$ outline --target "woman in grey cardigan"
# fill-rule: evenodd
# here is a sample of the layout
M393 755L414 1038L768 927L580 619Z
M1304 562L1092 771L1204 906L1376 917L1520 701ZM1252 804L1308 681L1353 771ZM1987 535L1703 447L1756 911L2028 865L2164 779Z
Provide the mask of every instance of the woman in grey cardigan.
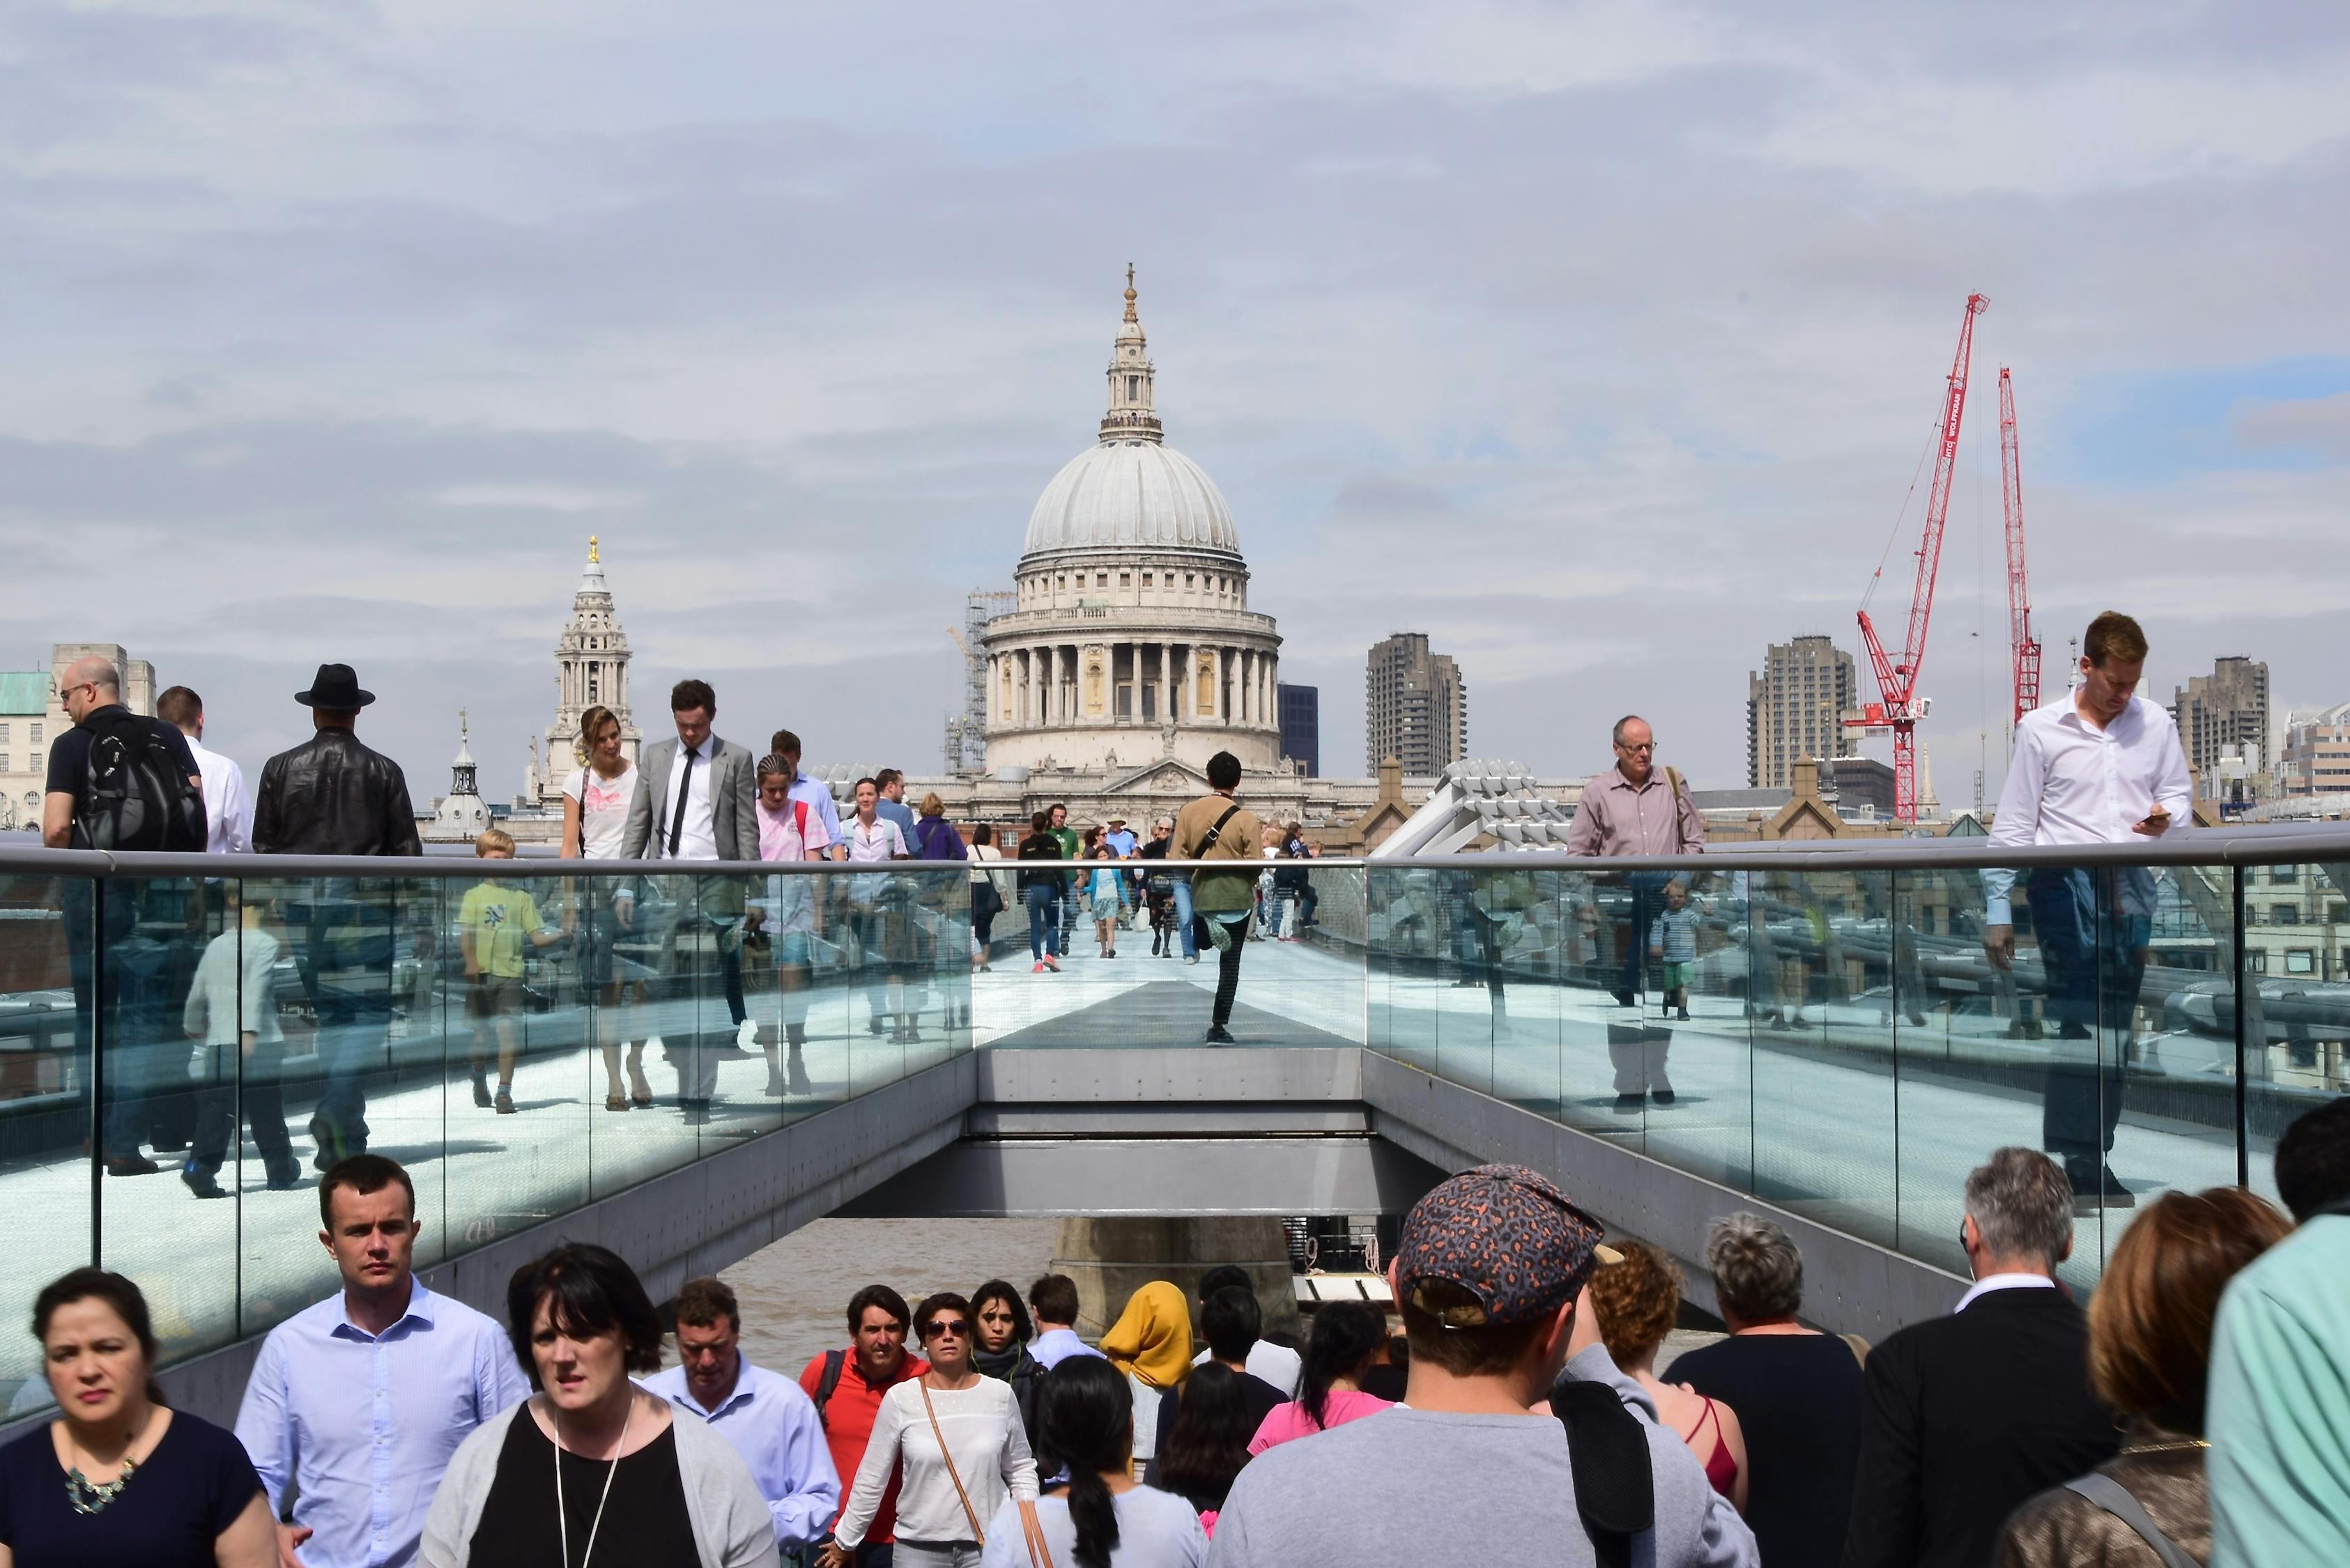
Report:
M743 1459L701 1420L634 1386L628 1374L659 1369L661 1331L654 1307L627 1263L605 1248L578 1242L561 1247L517 1272L508 1290L508 1323L518 1357L539 1393L473 1431L452 1457L425 1524L418 1558L423 1568L490 1568L554 1560L572 1568L608 1568L653 1563L719 1568L779 1568L772 1516Z

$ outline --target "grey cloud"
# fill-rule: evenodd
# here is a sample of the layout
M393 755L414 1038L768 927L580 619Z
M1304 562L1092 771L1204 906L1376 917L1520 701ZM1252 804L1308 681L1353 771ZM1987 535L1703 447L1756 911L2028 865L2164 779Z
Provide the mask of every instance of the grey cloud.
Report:
M16 540L90 529L121 555L126 628L239 691L259 727L328 644L357 646L384 671L382 722L420 775L441 769L463 703L494 784L544 721L552 649L587 531L602 531L647 692L687 670L725 671L728 711L789 709L828 754L931 766L956 672L943 636L966 588L1005 581L1036 490L1091 435L1120 263L1138 260L1170 432L1226 490L1292 673L1325 687L1326 757L1356 765L1362 647L1398 626L1422 625L1471 657L1474 747L1565 772L1635 693L1698 777L1742 773L1743 677L1766 641L1825 628L1852 649L1851 609L1893 537L1878 618L1898 621L1917 514L1894 529L1967 289L1988 289L1972 431L1987 431L1994 359L2024 378L2035 585L2051 628L2136 595L2160 607L2158 660L2255 646L2323 673L2342 667L2339 632L2264 584L2339 568L2340 469L2219 478L2151 497L2067 481L2081 442L2073 391L2095 379L2255 363L2350 340L2350 312L2334 284L2350 149L2321 144L2271 168L2189 160L2168 178L2046 198L2007 187L1944 194L1863 145L1839 168L1762 157L1773 130L1873 81L2081 91L2079 135L2098 134L2094 71L2307 73L2350 50L2334 7L2292 6L2251 27L2223 6L2005 8L1919 17L1844 5L1643 13L1626 26L1687 28L1686 47L1627 44L1615 77L1528 91L1400 55L1401 9L1225 7L1065 26L1024 18L729 10L584 16L521 93L493 90L542 41L487 8L428 39L359 12L190 39L61 30L16 60L95 62L43 87L38 128L0 111L0 302L25 371L0 401L0 522ZM1998 706L2000 600L1996 475L1970 435L1929 670L1953 736ZM2339 462L2330 410L2244 411L2238 439ZM1503 50L1534 20L1466 8L1460 35ZM65 560L26 549L20 603L66 591ZM70 628L5 628L22 663ZM250 68L243 99L202 90L230 67Z

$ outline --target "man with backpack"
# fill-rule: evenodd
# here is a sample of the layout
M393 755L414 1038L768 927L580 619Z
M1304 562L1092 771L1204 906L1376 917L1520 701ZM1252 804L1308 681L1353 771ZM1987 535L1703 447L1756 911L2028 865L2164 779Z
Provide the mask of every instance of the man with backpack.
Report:
M192 900L178 896L175 910L161 908L164 897L186 895L185 884L130 879L109 880L101 900L88 879L67 878L63 893L69 969L76 997L76 1044L86 1056L94 1049L104 1113L102 1158L109 1176L151 1175L162 1168L142 1153L152 1055L167 1038L177 1046L180 996L168 995L174 977L185 978L183 929ZM120 670L104 656L88 655L70 662L61 677L59 700L75 725L47 753L42 839L48 847L92 850L203 852L206 826L201 772L183 734L173 725L130 711L121 701ZM150 914L161 937L141 933Z
M799 1386L815 1405L837 1475L853 1478L861 1463L883 1398L896 1384L922 1376L930 1368L925 1361L906 1352L905 1338L912 1315L901 1294L886 1285L873 1284L860 1289L849 1302L847 1316L853 1344L813 1357L799 1375ZM889 1568L893 1556L898 1478L893 1474L873 1520L849 1559L854 1568ZM827 1523L826 1542L838 1521L838 1511Z
M317 1019L317 1051L326 1081L309 1125L319 1171L368 1147L364 1071L382 1060L390 1021L396 924L404 888L389 876L367 879L319 878L288 897L286 924L305 935L297 967ZM399 764L359 742L355 732L359 711L375 700L347 664L324 664L296 701L312 710L315 734L309 742L270 758L263 768L253 824L253 848L260 854L417 857L422 853L412 805Z
M1676 1432L1658 1422L1650 1397L1608 1358L1586 1289L1600 1260L1602 1228L1539 1174L1523 1167L1489 1164L1441 1182L1408 1214L1388 1277L1411 1348L1405 1403L1258 1456L1242 1471L1218 1520L1209 1568L1414 1568L1430 1561L1568 1568L1651 1563L1657 1568L1753 1568L1760 1561L1753 1535ZM1549 1418L1534 1418L1546 1396Z

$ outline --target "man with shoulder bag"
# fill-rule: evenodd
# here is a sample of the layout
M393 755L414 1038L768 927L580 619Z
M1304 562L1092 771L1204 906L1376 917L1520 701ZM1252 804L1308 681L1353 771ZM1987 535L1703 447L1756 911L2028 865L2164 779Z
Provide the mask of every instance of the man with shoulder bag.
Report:
M1656 744L1651 726L1638 715L1627 715L1615 724L1612 736L1617 764L1590 779L1579 801L1565 846L1570 854L1599 858L1703 853L1706 825L1676 769L1654 767ZM1687 872L1646 871L1627 873L1621 883L1629 896L1628 918L1616 926L1623 963L1614 996L1620 1007L1637 1008L1645 987L1644 962L1649 952L1651 929L1665 904L1665 886L1678 880L1687 888ZM1660 1028L1653 1032L1638 1023L1611 1027L1611 1048L1618 1109L1640 1109L1652 1094L1659 1106L1671 1106L1676 1096L1664 1070L1670 1033ZM1618 1029L1639 1035L1638 1042L1614 1039Z
M1172 858L1235 862L1235 869L1204 868L1192 874L1191 902L1198 926L1198 940L1213 945L1219 953L1219 972L1207 1044L1233 1044L1228 1026L1234 1002L1243 951L1254 903L1254 886L1260 863L1256 847L1263 830L1262 823L1232 798L1242 778L1242 765L1232 753L1220 751L1207 762L1206 774L1212 792L1188 804L1177 818L1170 852Z

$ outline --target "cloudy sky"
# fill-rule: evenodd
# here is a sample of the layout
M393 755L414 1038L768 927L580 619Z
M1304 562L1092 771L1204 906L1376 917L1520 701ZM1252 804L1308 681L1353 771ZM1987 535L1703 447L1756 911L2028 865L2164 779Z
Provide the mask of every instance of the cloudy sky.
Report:
M553 704L551 649L593 531L634 646L640 721L680 674L710 675L729 735L799 728L812 756L934 769L959 668L944 632L972 587L1006 587L1035 493L1091 437L1127 261L1136 261L1168 431L1225 490L1291 678L1323 688L1325 772L1360 767L1363 649L1391 629L1423 628L1468 671L1472 751L1564 774L1604 765L1606 723L1637 707L1696 782L1743 783L1745 679L1768 641L1824 630L1857 654L1853 616L1881 558L1880 621L1905 615L1919 508L1902 509L1933 426L1966 293L1988 293L1926 678L1936 782L1946 803L1970 795L1982 713L2007 701L1994 374L2015 368L2038 626L2051 649L2108 605L2147 622L2158 696L2222 652L2266 657L2281 708L2350 699L2342 586L2350 579L2349 12L2334 5L840 5L515 0L17 4L0 9L0 534L13 568L0 603L0 668L38 668L51 640L114 639L206 694L216 743L253 766L297 733L290 694L321 659L350 660L383 699L364 730L437 792L465 707L491 794L511 793Z

